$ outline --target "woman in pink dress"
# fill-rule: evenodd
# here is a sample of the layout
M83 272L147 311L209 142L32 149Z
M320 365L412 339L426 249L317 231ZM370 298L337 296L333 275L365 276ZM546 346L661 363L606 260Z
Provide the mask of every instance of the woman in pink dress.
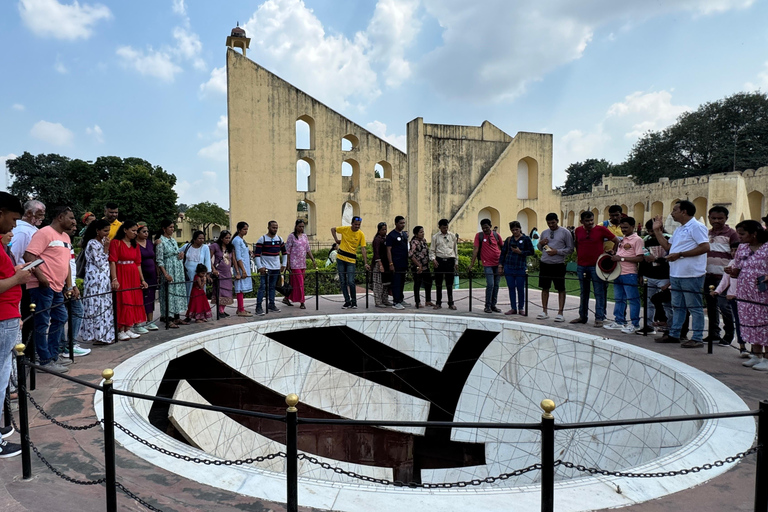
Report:
M741 336L745 342L751 344L752 352L749 359L743 362L743 366L750 367L759 371L768 371L768 360L764 349L768 344L768 292L765 287L768 286L768 271L768 233L756 220L746 220L736 225L736 230L742 242L736 252L733 265L726 268L726 272L739 279L736 294Z
M142 290L148 286L141 272L141 253L136 241L138 226L136 222L126 220L118 229L114 239L110 242L109 257L111 284L112 289L117 291L117 306L118 340L122 341L140 337L130 329L135 325L146 322L146 316Z
M314 268L317 269L316 261L310 249L308 239L306 234L304 234L305 224L304 220L298 219L295 224L294 232L289 235L285 245L288 256L288 267L285 269L289 272L292 289L290 296L283 299L283 303L289 306L293 305L291 301L300 303L300 308L305 310L305 299L304 282L306 266L306 258L309 257L312 261Z

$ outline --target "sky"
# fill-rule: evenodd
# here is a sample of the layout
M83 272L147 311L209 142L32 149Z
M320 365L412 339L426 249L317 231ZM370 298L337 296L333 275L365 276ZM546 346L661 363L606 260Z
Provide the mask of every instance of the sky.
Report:
M251 39L248 57L404 151L407 122L421 116L425 122L478 126L486 119L511 135L521 131L552 133L554 142L553 187L563 184L568 164L594 157L621 163L640 135L672 124L681 113L740 91L768 90L768 0L305 0L229 1L152 0L112 1L5 0L0 5L0 70L0 163L23 153L55 153L88 161L104 155L141 157L177 175L179 203L210 201L228 208L227 119L225 61L225 39L238 22ZM1 176L0 187L7 187L7 176Z

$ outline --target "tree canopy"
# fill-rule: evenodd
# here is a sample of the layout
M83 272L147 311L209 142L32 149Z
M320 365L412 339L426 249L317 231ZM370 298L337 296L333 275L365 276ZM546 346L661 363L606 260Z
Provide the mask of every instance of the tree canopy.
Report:
M205 234L208 239L208 230L211 225L216 224L226 227L229 223L229 217L226 211L215 203L207 202L202 202L197 204L189 206L186 210L185 214L185 218L189 221L191 225L199 227Z
M120 219L129 218L136 221L145 221L153 230L164 218L175 219L177 195L173 188L177 180L174 175L140 158L122 158L114 156L100 157L93 163L54 154L42 154L34 156L27 152L6 162L11 177L10 192L23 200L36 199L47 205L49 214L56 205L69 205L78 218L86 211L91 211L100 217L106 203L112 201L119 205Z
M625 162L611 167L610 171L615 175L631 175L637 184L652 183L663 177L674 179L757 168L768 165L768 95L761 92L740 92L717 101L705 103L694 111L683 113L674 124L661 131L648 131L635 143ZM584 165L596 159L590 159L583 163L578 162L566 168L567 180L562 190L564 195L591 191L591 184L599 180L600 174L585 172Z
M566 170L567 177L565 184L561 189L562 195L570 195L591 192L593 184L597 184L601 179L602 175L612 173L616 174L616 170L614 165L605 159L588 159L583 162L572 163Z

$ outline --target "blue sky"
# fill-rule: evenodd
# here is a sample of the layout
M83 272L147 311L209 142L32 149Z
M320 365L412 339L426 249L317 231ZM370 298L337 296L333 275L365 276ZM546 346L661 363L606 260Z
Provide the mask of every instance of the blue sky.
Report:
M66 0L14 0L0 3L0 67L5 70L0 85L0 163L23 152L52 153L90 160L102 155L141 156L177 175L180 202L192 204L206 199L228 207L225 75L225 38L238 20L252 39L249 57L404 150L406 122L421 116L425 122L476 125L488 120L514 136L519 130L554 134L554 184L562 184L568 163L592 157L620 162L643 131L664 128L685 111L736 92L768 88L768 2L761 0L579 0L477 0L287 0L245 1L133 0L129 2L70 2Z

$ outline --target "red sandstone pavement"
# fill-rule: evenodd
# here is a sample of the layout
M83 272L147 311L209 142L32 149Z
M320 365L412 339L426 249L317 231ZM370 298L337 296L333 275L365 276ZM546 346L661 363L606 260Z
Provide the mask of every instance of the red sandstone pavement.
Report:
M159 468L117 446L117 480L153 506L165 511L285 511L284 504L267 502L199 484ZM20 457L0 460L0 511L91 512L105 510L104 485L82 486L66 482L47 469L33 453L33 479L22 481ZM533 319L540 309L532 304L529 317L514 316L514 320L556 326L592 334L604 335L672 357L706 372L729 386L752 408L756 408L759 400L767 398L768 375L741 366L738 351L733 348L715 347L714 354L708 355L705 348L686 350L676 345L654 343L652 336L624 335L618 331L607 332L587 325L556 324ZM753 511L755 460L754 454L724 474L699 486L663 498L622 509L628 512L695 511ZM74 479L89 480L103 477L103 431L99 428L74 432L55 426L30 407L31 439L54 467ZM217 322L187 326L177 330L161 331L143 336L139 340L94 348L92 355L77 359L69 374L99 384L102 369L113 368L129 357L149 347L190 333L248 321L267 321L275 317L269 316L250 319L233 317ZM37 388L31 395L53 416L72 425L84 425L95 421L92 391L54 376L39 373ZM315 311L314 300L308 301L308 310L284 307L277 317L302 316L317 314L341 314L339 297L320 298L320 311ZM468 313L467 291L457 291L458 312L450 312L445 308L438 313L485 317L484 313ZM118 490L118 509L122 511L147 510ZM474 292L474 311L482 311L482 290ZM407 308L404 313L432 314L431 310ZM566 310L577 306L577 298L569 297ZM531 290L531 303L538 302L538 293ZM365 301L360 299L361 309L349 313L363 313ZM567 320L576 316L572 309L566 313ZM370 313L388 311L373 308L372 299ZM8 439L18 443L18 434ZM503 290L499 297L507 297Z

